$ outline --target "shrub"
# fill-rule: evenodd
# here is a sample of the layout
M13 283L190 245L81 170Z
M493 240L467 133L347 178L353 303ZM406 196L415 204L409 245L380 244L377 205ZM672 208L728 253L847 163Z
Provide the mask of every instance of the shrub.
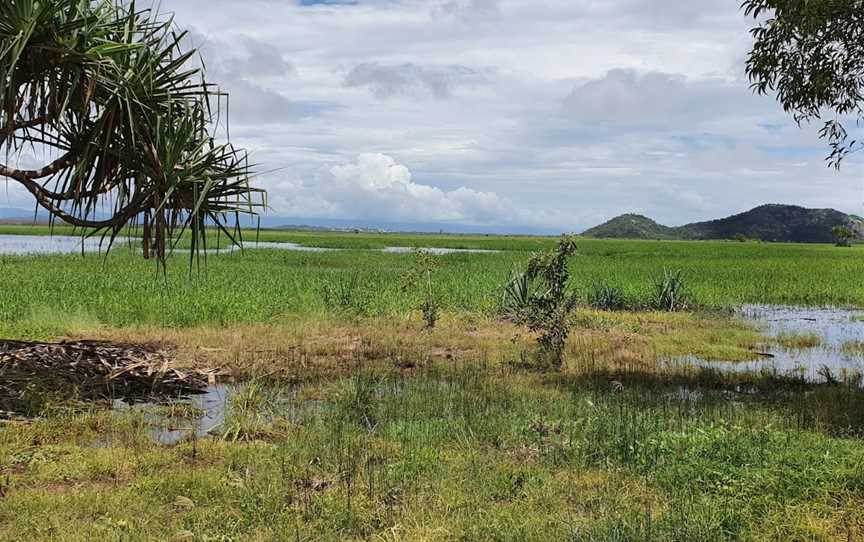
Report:
M587 302L590 307L600 310L609 311L615 311L624 310L627 306L625 295L622 289L602 281L594 281L589 287L587 294Z
M568 292L570 273L568 267L569 258L576 252L576 243L572 236L563 236L556 248L543 252L535 253L531 258L524 273L515 275L505 288L505 297L515 311L514 315L517 322L524 324L533 332L539 333L538 341L541 357L555 367L560 368L563 364L563 356L565 344L570 331L569 317L577 303L576 297Z
M672 312L686 310L689 306L689 296L686 290L685 283L683 278L684 274L682 270L673 271L668 269L664 269L663 275L656 280L654 284L654 288L651 300L651 308L656 310Z
M423 299L419 307L421 311L426 329L433 329L436 325L439 315L440 302L433 280L434 275L440 266L440 258L424 250L416 250L413 267L403 276L403 292L414 288L420 291Z
M854 231L848 227L843 225L837 225L832 230L832 234L835 239L835 245L839 247L851 247L851 241L855 239L856 235Z

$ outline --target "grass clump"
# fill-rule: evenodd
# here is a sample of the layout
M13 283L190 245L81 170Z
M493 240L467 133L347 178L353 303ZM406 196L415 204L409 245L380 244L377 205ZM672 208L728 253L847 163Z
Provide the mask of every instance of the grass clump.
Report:
M587 293L587 305L595 309L606 311L618 311L625 310L628 305L625 294L621 288L602 281L593 281L589 287Z
M788 350L801 350L815 348L822 344L822 339L818 334L812 333L782 333L777 336L776 341L780 346Z
M656 310L672 312L682 311L688 309L691 305L690 295L685 287L684 274L682 270L676 270L664 269L662 275L654 281L652 296L650 300L650 307Z

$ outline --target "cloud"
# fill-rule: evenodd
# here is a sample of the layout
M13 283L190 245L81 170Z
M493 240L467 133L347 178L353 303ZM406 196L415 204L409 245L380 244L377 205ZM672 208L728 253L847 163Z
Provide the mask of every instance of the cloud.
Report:
M440 0L433 3L430 12L434 18L456 18L466 22L476 21L478 19L494 19L501 15L500 0Z
M426 92L439 99L449 98L456 87L480 84L485 81L485 75L480 71L464 66L455 65L426 67L410 63L388 66L372 62L358 64L346 74L344 82L346 87L368 87L376 98L385 99L400 95L415 95L422 92Z
M549 225L561 218L557 216L549 220L540 220L516 208L512 202L492 192L485 192L463 187L447 191L431 185L415 182L410 170L390 156L377 153L360 154L352 161L322 167L309 182L287 182L276 187L277 196L274 202L277 211L287 216L311 218L371 219L395 222L424 223L434 222L467 224L484 226L496 224L526 226Z
M327 216L436 217L469 222L499 220L501 231L519 230L517 223L548 222L563 230L592 226L600 219L637 208L665 223L676 224L724 215L772 200L861 212L860 156L852 158L839 173L826 169L823 160L828 151L811 126L799 129L772 97L753 97L744 73L744 60L752 44L751 21L729 0L401 0L292 1L161 0L162 10L177 11L177 24L194 24L203 42L211 80L231 92L231 132L236 144L249 148L278 214ZM339 181L336 166L360 168L359 152L396 157L394 168L404 164L412 179L373 189L357 180Z
M686 129L692 127L693 122L708 120L731 114L743 117L753 111L755 102L746 86L714 77L693 82L683 75L658 72L641 73L633 69L616 69L608 72L603 77L578 84L563 102L564 109L572 120L580 122L606 123L626 125L649 124L660 124Z

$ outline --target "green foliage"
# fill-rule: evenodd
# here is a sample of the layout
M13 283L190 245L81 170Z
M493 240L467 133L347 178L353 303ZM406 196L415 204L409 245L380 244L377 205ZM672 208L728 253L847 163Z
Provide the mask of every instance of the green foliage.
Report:
M404 273L413 268L415 257L410 254L386 254L372 251L346 250L317 253L254 249L232 254L208 255L207 272L191 280L185 272L171 272L158 279L150 265L124 246L117 245L110 255L0 256L0 336L7 338L51 338L94 329L158 326L172 327L221 326L316 318L334 311L381 316L401 316L420 307L424 294L419 286L409 295L401 288ZM743 303L759 303L813 306L864 306L864 261L857 247L840 251L829 245L757 244L752 243L627 241L580 239L579 254L570 267L572 285L579 288L583 301L587 286L599 278L622 289L631 305L648 305L653 293L652 279L662 268L687 269L686 285L690 301L699 307L720 308ZM520 249L542 242L540 246L554 247L556 239L530 240L512 238L514 249L492 254L451 254L438 257L447 267L433 275L439 313L472 314L485 319L501 314L502 289L513 269L525 265L526 253ZM269 240L353 247L354 236L337 234L301 234L274 231L261 233ZM349 309L324 300L328 287L338 293L340 283L346 286ZM382 240L370 235L368 243L385 244L415 243L417 236L382 236ZM450 246L465 243L460 236L432 240ZM494 247L507 246L508 237L490 240ZM478 238L474 248L484 248ZM175 266L184 261L175 256Z
M745 0L743 6L747 14L754 17L759 23L752 31L755 42L747 61L747 71L756 92L763 94L774 93L786 112L792 114L798 123L826 120L820 132L821 137L828 140L832 150L829 160L838 168L844 156L860 147L855 140L850 141L840 118L847 117L863 119L862 98L864 94L864 80L861 76L864 54L860 46L864 38L864 11L859 0Z
M358 273L354 273L346 277L340 275L324 284L322 291L322 299L325 306L331 310L352 313L359 315L369 314L375 293L362 279Z
M607 311L617 311L627 309L627 302L626 297L622 289L603 281L594 280L590 285L587 292L587 301L588 305L595 309Z
M672 312L684 310L690 307L690 301L684 280L684 274L682 270L676 270L664 269L663 274L654 281L653 294L651 300L651 308L658 310Z
M577 247L574 237L562 236L556 248L534 254L529 261L523 278L517 278L518 288L517 292L522 298L527 291L527 302L518 314L518 320L528 326L531 331L539 333L538 340L541 356L555 367L560 368L563 363L563 352L570 329L569 318L577 303L577 297L568 291L570 272L568 265L571 256L576 253ZM508 285L508 289L513 289L512 285Z
M193 249L204 248L207 222L217 225L230 239L236 236L226 226L228 214L251 213L264 205L262 192L250 187L247 154L226 143L216 142L215 126L225 96L205 81L194 49L186 48L186 32L178 32L172 21L149 9L137 10L135 3L100 0L18 0L0 3L0 147L7 157L26 147L31 148L34 156L46 156L51 160L39 169L23 170L0 164L0 175L22 185L53 218L114 238L124 226L143 220L145 258L152 244L163 264L168 243L190 229ZM108 219L96 216L107 211Z
M841 247L851 247L851 241L857 237L856 233L850 228L844 225L839 225L832 228L832 234L834 237L836 246Z
M421 311L426 329L434 329L439 317L440 300L435 283L433 279L441 264L440 258L423 249L419 249L414 252L414 263L403 276L403 290L419 290L422 300L419 307Z

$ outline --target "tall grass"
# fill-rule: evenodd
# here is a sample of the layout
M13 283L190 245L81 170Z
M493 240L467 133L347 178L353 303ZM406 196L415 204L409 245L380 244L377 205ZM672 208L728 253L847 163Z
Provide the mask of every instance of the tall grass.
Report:
M108 326L156 325L176 327L268 322L287 317L311 317L331 311L334 305L356 305L334 290L353 281L362 286L358 310L364 314L403 316L417 310L423 301L421 293L406 295L399 290L400 278L411 265L413 256L362 251L311 253L251 249L244 254L209 255L207 265L190 279L185 256L176 256L165 278L150 265L120 247L106 258L92 253L86 256L0 257L0 336L52 335L62 331L39 314L86 315L84 319ZM648 242L580 240L580 251L571 264L572 282L583 293L598 279L617 286L634 303L643 303L652 296L652 279L665 268L685 270L690 299L699 306L722 307L743 303L864 306L864 282L856 279L864 274L864 260L856 247L845 252L822 246L722 243ZM458 254L443 256L437 284L441 312L470 312L487 316L496 314L511 269L524 265L528 254L516 250L493 254Z

